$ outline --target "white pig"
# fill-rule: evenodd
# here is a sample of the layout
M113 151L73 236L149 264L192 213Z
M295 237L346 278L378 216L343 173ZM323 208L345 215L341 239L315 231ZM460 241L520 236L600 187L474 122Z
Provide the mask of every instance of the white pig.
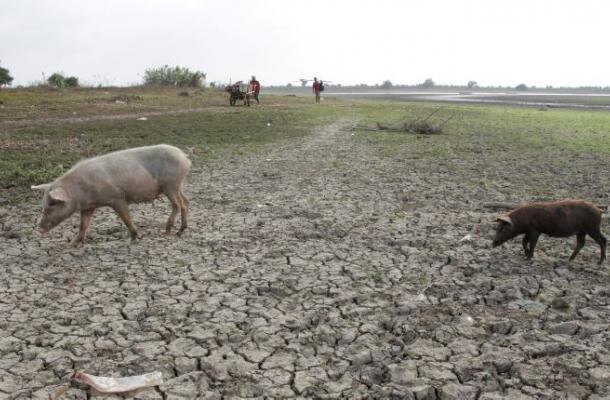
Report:
M118 151L81 161L53 182L31 187L37 190L44 190L43 205L43 214L38 227L43 232L49 231L77 211L81 212L80 231L72 243L76 244L82 242L96 208L107 206L114 209L128 228L132 239L136 239L137 233L128 210L128 204L150 201L165 193L172 205L172 211L166 225L166 232L170 233L179 209L181 213L181 225L178 236L187 228L187 209L188 201L183 192L184 179L191 167L191 162L181 150L172 146L164 144L134 148Z

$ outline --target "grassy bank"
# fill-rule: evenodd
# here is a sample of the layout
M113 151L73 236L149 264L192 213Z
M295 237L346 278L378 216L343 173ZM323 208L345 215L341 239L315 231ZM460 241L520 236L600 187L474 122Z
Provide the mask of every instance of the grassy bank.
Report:
M3 192L1 202L10 201L6 191L26 193L29 185L52 180L82 158L139 145L167 143L192 150L196 156L195 167L226 155L255 151L260 145L280 140L289 140L308 134L314 126L330 123L341 116L372 127L377 122L389 125L426 118L432 111L442 108L428 120L433 124L444 122L444 134L437 137L423 137L409 134L357 131L357 138L368 141L374 150L385 156L418 158L474 160L483 152L498 152L498 159L510 159L511 155L528 156L535 165L538 155L546 152L567 151L567 156L582 154L610 154L610 114L606 112L568 109L544 111L535 108L421 103L375 102L327 99L320 105L313 104L311 97L262 96L262 106L244 107L229 107L226 94L220 91L188 91L186 96L178 89L138 88L114 89L43 90L2 90L0 98L3 107L0 111L0 188ZM137 120L142 116L147 116L147 120Z

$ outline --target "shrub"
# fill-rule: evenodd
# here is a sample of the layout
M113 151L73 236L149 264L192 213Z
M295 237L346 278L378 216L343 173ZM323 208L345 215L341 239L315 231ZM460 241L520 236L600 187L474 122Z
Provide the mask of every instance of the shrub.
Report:
M57 87L58 88L62 88L66 86L66 80L64 76L62 74L58 73L53 73L47 80L48 84L51 86Z
M65 86L70 87L78 87L79 85L79 81L77 77L72 76L70 77L65 78Z
M145 71L144 82L145 85L177 86L184 87L194 87L199 88L203 86L206 76L206 74L200 71L192 71L187 68L177 66L175 67L170 67L167 65L157 68L152 68Z
M55 72L47 80L47 82L50 86L59 88L72 87L79 87L79 82L78 78L74 76L66 77L63 74Z

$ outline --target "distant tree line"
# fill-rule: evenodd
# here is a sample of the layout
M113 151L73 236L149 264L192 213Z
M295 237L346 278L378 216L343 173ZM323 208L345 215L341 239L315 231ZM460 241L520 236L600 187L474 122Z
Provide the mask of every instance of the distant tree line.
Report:
M480 87L477 81L472 80L468 81L466 85L437 85L432 78L428 78L421 83L413 85L401 84L395 84L390 80L385 80L380 84L376 84L372 85L363 83L352 85L344 85L343 87L366 88L378 88L382 89L401 88L427 88L427 89L435 87L442 88L463 88L474 89ZM499 86L486 86L486 88L493 89L515 90L522 91L528 90L530 87L523 83L521 83L513 87ZM557 89L608 90L610 87L562 87ZM328 88L337 87L342 87L340 84L327 84ZM284 87L288 88L293 87L292 83L288 83ZM553 86L546 86L545 89L554 89ZM530 88L536 88L534 85Z

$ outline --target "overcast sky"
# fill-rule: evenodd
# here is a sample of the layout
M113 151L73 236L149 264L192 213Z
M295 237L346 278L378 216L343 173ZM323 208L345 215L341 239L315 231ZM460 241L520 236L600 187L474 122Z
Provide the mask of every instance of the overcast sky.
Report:
M226 1L140 0L2 0L0 6L0 65L9 69L17 84L27 84L57 71L77 76L85 83L122 85L140 82L145 69L166 64L184 66L206 72L210 81L244 80L254 73L263 85L280 84L315 76L345 84L362 83L375 84L387 79L395 83L415 84L431 77L436 83L461 84L473 79L481 85L499 85L610 86L610 48L608 28L610 1L580 1L504 0L337 1L235 0Z

